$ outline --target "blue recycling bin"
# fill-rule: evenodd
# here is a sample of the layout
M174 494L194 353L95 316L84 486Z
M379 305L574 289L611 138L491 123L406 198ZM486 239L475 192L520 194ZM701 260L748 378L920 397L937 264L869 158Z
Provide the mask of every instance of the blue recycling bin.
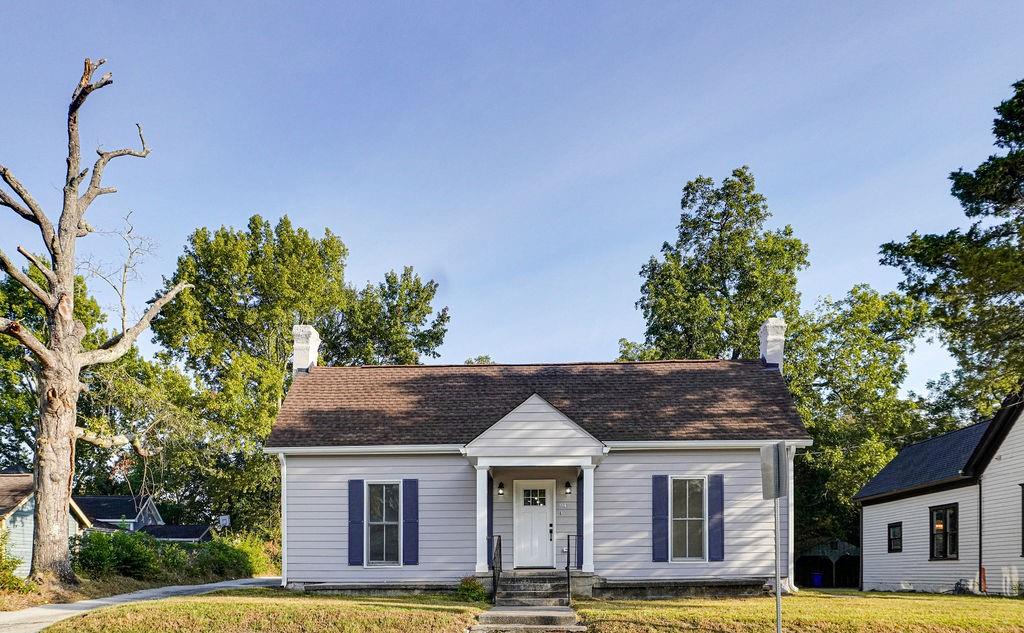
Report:
M824 576L823 572L811 572L811 586L815 588L820 588L824 586Z

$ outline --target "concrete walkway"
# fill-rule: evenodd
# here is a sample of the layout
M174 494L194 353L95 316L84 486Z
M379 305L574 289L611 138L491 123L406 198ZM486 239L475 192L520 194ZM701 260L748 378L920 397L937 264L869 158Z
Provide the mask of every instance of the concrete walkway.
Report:
M208 584L171 586L144 590L131 593L64 604L53 604L7 612L0 612L0 633L35 633L59 621L97 609L116 605L161 599L170 597L196 595L224 589L280 586L280 578L269 577L232 580Z

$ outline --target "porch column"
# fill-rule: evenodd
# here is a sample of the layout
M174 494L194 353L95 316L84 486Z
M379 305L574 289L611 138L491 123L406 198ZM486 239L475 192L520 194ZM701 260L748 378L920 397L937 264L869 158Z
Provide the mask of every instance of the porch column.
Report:
M583 479L583 533L584 537L583 544L583 557L582 572L594 572L594 465L583 465L582 469Z
M475 572L484 573L488 572L487 555L488 546L487 531L488 468L477 465L476 470L476 565Z

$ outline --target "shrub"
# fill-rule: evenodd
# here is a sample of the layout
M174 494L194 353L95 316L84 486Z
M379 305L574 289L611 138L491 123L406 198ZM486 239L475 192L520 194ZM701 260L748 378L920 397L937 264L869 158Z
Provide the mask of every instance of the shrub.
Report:
M23 562L21 559L11 556L8 551L9 532L0 524L0 590L27 593L33 589L33 584L15 575L16 568Z
M275 562L274 557L276 548L274 543L266 541L253 533L240 533L227 538L228 543L243 553L247 558L252 571L251 575L266 575L279 569L279 564Z
M112 573L116 565L116 561L111 536L107 533L88 531L82 535L73 539L72 544L73 563L76 572L95 577L103 577Z
M221 537L215 537L214 539L201 545L197 550L195 562L196 570L200 573L216 576L234 578L249 577L254 574L253 564L246 552L230 543L228 539Z
M174 543L160 543L158 552L160 565L163 570L165 575L169 577L179 578L188 577L191 572L191 564L189 552L181 545Z
M468 576L461 579L456 592L456 596L461 599L468 602L483 602L489 600L489 593L478 579L472 576Z
M157 553L157 542L150 535L140 532L119 531L113 533L111 540L115 561L115 571L121 575L141 580L148 580L155 579L160 576L162 571Z

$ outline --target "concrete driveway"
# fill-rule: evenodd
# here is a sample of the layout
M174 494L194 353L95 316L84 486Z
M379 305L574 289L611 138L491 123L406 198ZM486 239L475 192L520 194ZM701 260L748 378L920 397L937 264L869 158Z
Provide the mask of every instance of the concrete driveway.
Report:
M181 596L195 595L224 589L279 586L282 579L270 577L232 580L206 584L162 587L97 599L85 600L73 603L47 605L8 612L0 612L0 633L35 633L59 621L90 611L110 606Z

